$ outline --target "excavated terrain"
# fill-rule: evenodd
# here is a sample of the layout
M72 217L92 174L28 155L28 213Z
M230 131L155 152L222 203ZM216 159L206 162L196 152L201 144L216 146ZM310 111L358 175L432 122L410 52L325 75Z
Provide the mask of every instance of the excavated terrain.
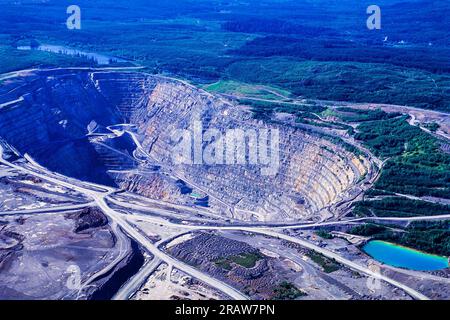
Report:
M217 235L202 233L196 236L192 239L177 245L169 251L173 256L194 266L212 275L216 278L220 279L246 292L256 299L269 299L273 298L273 289L282 279L286 274L282 276L278 276L275 265L276 260L263 255L257 250L245 243L233 240ZM241 262L244 266L234 262L230 259L251 254L256 256L255 262L248 265ZM218 246L222 249L217 250Z
M182 204L207 206L209 210L236 219L251 221L281 222L325 219L337 214L332 208L355 197L367 177L373 174L369 160L364 155L356 155L342 145L318 134L291 127L254 120L250 112L220 97L214 96L180 81L136 72L115 72L80 70L60 70L56 71L32 71L4 80L0 89L0 137L20 154L27 155L40 164L53 171L82 180L113 186L151 198ZM189 129L194 119L201 119L204 129L213 128L222 131L233 129L280 129L279 169L274 176L262 175L259 165L180 165L173 162L173 132L178 129Z

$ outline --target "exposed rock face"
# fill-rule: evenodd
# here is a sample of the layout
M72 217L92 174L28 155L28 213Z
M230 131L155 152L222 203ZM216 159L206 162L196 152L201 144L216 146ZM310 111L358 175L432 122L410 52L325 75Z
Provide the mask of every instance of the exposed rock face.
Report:
M108 222L107 218L99 208L93 207L89 207L76 214L76 221L75 232L80 233L87 230L100 227L106 226Z
M120 114L113 106L109 105L90 82L88 73L64 74L40 73L29 78L20 78L20 90L14 90L19 96L13 100L20 98L24 100L0 109L1 124L0 129L0 136L23 154L28 153L38 161L50 169L66 175L107 184L113 184L112 179L107 175L93 145L90 144L86 134L89 123L94 120L99 124L105 126L110 124L122 122L124 118ZM1 91L12 89L3 85Z
M157 174L149 174L145 176L141 175L129 174L125 173L123 174L117 174L116 179L117 183L123 188L127 190L150 198L154 198L170 202L171 201L176 201L177 196L178 197L182 195L178 187L171 181L165 177L161 175Z
M318 211L345 198L347 192L367 171L369 166L367 161L322 138L303 131L290 128L271 126L254 120L239 108L231 106L220 99L180 82L140 75L133 75L133 80L140 85L131 87L125 76L112 78L110 74L96 73L93 78L97 87L105 96L114 97L114 102L121 112L129 116L130 122L136 124L141 142L146 152L159 163L167 164L182 179L210 193L213 197L226 203L235 209L235 218L274 221L281 221L311 218ZM186 129L191 127L193 119L202 119L203 128L213 128L223 130L239 128L243 130L252 129L275 128L281 130L281 158L280 169L277 175L272 177L262 176L258 166L184 165L174 165L171 151L174 146L172 135L176 129ZM145 193L146 185L139 184L134 186L138 192ZM247 214L248 210L258 213L256 217L254 213Z
M179 178L198 191L209 194L210 204L215 210L238 219L282 222L317 218L318 212L349 197L356 182L367 173L370 167L367 160L320 136L298 129L265 123L255 120L241 108L179 81L138 73L95 72L65 71L41 72L10 81L0 89L0 105L6 101L18 101L0 109L0 136L22 153L28 153L38 162L55 171L78 178L105 184L115 185L146 196L176 202L184 202L176 182ZM261 167L256 165L178 165L173 162L174 130L191 128L193 119L201 119L204 130L212 128L222 131L233 129L280 129L280 167L275 176L261 175ZM132 124L135 136L142 148L138 149L129 132L114 135L106 127L123 123Z

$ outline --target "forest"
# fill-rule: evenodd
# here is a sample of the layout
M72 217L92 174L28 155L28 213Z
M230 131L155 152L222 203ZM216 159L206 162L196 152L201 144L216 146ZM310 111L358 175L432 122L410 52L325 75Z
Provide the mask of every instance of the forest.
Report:
M288 91L295 95L311 99L398 104L430 109L449 111L450 99L450 23L445 14L450 8L449 1L431 0L414 0L406 2L399 0L378 0L383 13L382 30L369 31L366 26L366 9L370 1L345 0L341 1L317 0L285 0L282 6L275 0L224 1L189 0L157 1L150 4L144 0L129 1L77 0L82 12L82 30L68 30L65 25L67 17L66 8L73 3L67 0L50 0L45 2L0 0L2 11L0 22L0 73L31 67L91 65L88 61L33 52L18 52L17 46L33 43L61 45L120 57L145 67L148 72L166 74L184 78L196 84L214 83L219 80L234 80L252 84L271 85Z
M377 240L382 240L392 242L426 252L446 256L450 256L450 221L443 221L439 222L413 222L401 232L393 231L384 226L372 224L362 225L354 227L348 231L352 234L371 237Z

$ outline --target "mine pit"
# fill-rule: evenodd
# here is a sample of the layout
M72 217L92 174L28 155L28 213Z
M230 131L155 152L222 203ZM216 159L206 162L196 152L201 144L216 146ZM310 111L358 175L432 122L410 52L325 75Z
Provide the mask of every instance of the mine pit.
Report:
M81 180L119 188L140 195L177 204L204 208L227 218L244 221L276 222L316 221L339 216L339 208L367 188L365 184L375 173L365 153L356 154L344 144L306 130L273 123L264 123L253 118L250 111L220 97L214 96L183 82L137 72L121 72L66 70L35 71L26 76L10 80L0 90L3 98L15 104L2 106L2 123L0 127L0 136L22 156L26 154L37 163L54 172ZM279 130L279 169L274 176L262 176L258 165L192 165L175 163L173 157L174 141L170 138L175 130L189 130L193 120L201 118L203 129L212 128L222 131L238 128L242 130Z

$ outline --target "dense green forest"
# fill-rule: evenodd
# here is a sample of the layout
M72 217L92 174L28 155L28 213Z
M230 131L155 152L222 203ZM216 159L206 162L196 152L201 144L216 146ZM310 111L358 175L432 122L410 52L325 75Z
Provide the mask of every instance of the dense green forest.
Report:
M353 227L349 232L357 235L374 237L374 239L392 242L426 252L446 256L450 256L450 221L432 222L428 222L413 222L401 232L393 231L383 226L371 224Z
M450 24L445 13L450 9L450 2L437 0L390 1L384 0L377 1L383 12L383 29L371 31L366 27L368 1L285 0L282 5L276 0L223 1L189 0L155 1L150 4L146 0L124 1L96 1L82 0L76 1L82 11L82 30L68 30L65 25L67 17L66 8L73 3L67 0L38 2L30 0L19 1L1 0L2 12L0 22L0 73L29 67L91 65L89 61L18 51L15 47L34 43L62 45L125 58L145 67L151 72L175 75L197 83L212 83L218 80L234 80L254 84L272 85L311 99L317 99L398 104L448 111L450 98Z
M377 156L387 160L384 166L380 177L375 184L376 189L390 192L406 194L417 196L432 196L450 199L450 155L440 149L443 142L407 122L407 116L398 116L394 118L363 122L356 129L355 138L365 144Z
M389 217L408 217L417 216L440 215L450 215L450 206L446 205L417 200L412 200L401 197L388 197L381 200L360 201L356 203L353 211L356 216L368 216Z
M399 117L402 114L398 113L387 113L379 109L374 110L358 109L346 107L341 107L336 109L339 113L339 117L345 122L360 122L380 120L386 120Z

